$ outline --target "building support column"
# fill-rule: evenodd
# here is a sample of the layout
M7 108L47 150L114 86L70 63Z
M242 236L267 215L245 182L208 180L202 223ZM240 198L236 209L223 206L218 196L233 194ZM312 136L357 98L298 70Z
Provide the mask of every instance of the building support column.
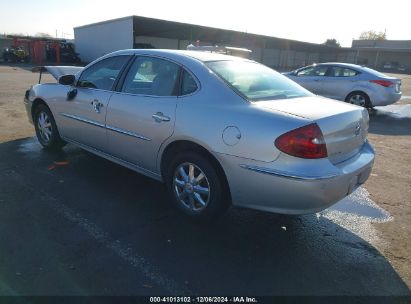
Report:
M379 52L377 49L376 56L374 66L375 70L377 67L379 56Z
M289 42L287 39L286 44L286 54L285 63L285 67L288 68L289 55L290 45L289 47Z
M264 54L266 46L266 41L265 37L262 41L261 54L260 63L264 64Z

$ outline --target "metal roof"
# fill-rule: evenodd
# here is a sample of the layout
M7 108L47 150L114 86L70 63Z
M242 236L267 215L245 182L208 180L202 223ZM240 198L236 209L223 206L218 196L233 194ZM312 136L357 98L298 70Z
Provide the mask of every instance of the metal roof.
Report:
M353 51L349 48L337 47L333 47L320 44L305 42L257 34L225 29L166 20L152 18L140 16L129 16L121 18L114 19L86 25L75 27L75 29L85 28L132 18L133 22L134 36L150 36L173 39L186 40L193 42L199 40L202 42L207 42L212 44L238 46L249 48L254 47L261 47L283 49L292 49L297 51L328 52L331 50L341 52Z

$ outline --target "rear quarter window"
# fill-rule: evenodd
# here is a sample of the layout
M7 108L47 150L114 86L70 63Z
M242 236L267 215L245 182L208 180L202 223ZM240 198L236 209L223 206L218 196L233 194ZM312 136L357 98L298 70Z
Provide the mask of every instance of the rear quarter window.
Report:
M195 92L198 88L197 84L192 75L185 70L183 70L183 74L181 84L181 95L187 95Z

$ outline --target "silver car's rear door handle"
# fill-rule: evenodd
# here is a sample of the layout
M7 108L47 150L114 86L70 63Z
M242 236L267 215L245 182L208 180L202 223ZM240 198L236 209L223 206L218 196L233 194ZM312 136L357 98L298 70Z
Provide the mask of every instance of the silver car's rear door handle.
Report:
M152 117L157 122L166 122L170 121L170 117L166 116L161 112L158 112L152 115Z

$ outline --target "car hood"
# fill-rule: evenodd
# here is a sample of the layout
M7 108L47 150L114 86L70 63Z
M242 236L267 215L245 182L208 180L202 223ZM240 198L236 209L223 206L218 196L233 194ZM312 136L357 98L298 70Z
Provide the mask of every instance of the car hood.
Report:
M74 75L83 70L83 67L73 66L38 66L32 68L32 72L38 72L42 73L45 72L49 72L57 81L61 76L66 75Z
M306 97L286 99L277 100L261 101L254 103L256 106L286 113L308 119L313 120L317 120L326 117L337 115L349 111L359 109L359 107L343 102L333 100L318 96L313 96L311 97Z

